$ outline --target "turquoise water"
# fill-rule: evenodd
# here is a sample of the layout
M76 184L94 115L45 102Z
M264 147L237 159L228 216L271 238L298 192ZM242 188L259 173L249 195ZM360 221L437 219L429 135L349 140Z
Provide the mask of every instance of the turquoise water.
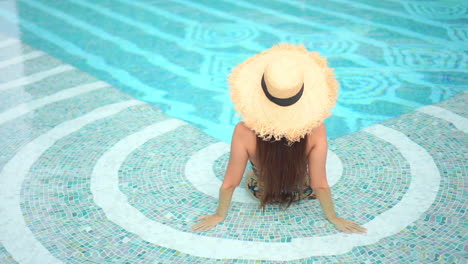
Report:
M316 50L329 59L329 64L334 69L341 87L337 105L332 111L334 115L326 120L329 138L336 138L412 111L417 108L444 100L466 90L467 72L466 38L467 34L466 4L462 1L381 1L377 3L368 0L354 1L335 0L316 3L304 1L254 1L194 1L181 0L169 1L100 1L74 0L66 1L22 0L8 8L0 9L3 31L19 35L24 42L75 66L137 98L155 105L171 116L184 120L198 127L211 136L229 143L234 125L239 121L231 104L226 78L231 69L247 58L279 42L303 43L309 50ZM19 26L18 32L13 32L16 21Z

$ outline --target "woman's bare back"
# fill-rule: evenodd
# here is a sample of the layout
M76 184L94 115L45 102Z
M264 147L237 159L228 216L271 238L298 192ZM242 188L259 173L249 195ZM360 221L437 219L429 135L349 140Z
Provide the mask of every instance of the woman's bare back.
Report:
M249 158L249 159L254 165L257 164L256 149L256 135L254 131L250 129L242 122L240 122L239 125L242 129L242 137L244 145L247 150ZM325 126L323 122L320 126L314 129L314 133L310 134L307 138L306 151L306 155L308 158L308 155L312 149L315 143L313 143L317 140L315 139L320 136L320 133L315 133L315 131L319 131L321 129L325 129Z

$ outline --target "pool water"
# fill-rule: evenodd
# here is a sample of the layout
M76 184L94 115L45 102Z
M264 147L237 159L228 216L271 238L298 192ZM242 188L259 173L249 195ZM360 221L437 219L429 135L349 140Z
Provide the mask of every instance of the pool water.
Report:
M467 254L465 215L466 211L467 94L467 4L463 1L399 1L341 0L319 1L173 0L169 1L91 0L13 0L0 3L0 263L328 263L465 263ZM325 120L329 142L327 161L327 178L331 187L336 213L367 228L368 234L347 234L340 232L325 218L318 200L299 201L284 212L272 205L263 213L242 182L233 195L227 218L208 232L190 232L199 216L214 213L228 160L233 127L239 120L231 104L226 78L231 69L246 59L279 42L301 43L327 57L342 88L332 117Z
M341 87L337 104L325 124L330 128L328 136L333 139L412 111L422 106L439 102L466 90L467 68L466 53L462 52L466 44L465 7L461 1L444 3L432 2L403 2L389 1L376 5L363 1L328 1L319 5L301 1L257 1L253 4L247 1L132 1L128 0L108 1L38 1L16 1L15 11L2 10L1 16L6 20L6 28L13 28L10 24L18 22L21 40L127 92L136 98L160 107L165 113L193 124L211 136L229 143L234 126L241 118L235 114L230 98L226 79L231 69L249 57L279 42L301 43L311 50L317 51L328 58L330 67L334 68Z

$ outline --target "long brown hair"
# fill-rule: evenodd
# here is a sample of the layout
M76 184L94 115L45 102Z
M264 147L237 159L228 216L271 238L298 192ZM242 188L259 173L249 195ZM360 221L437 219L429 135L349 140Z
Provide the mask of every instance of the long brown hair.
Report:
M278 203L280 209L285 206L284 210L286 210L305 187L306 175L307 173L306 152L307 135L301 140L290 145L285 138L275 141L274 138L268 140L264 140L257 136L256 143L257 143L256 152L258 163L256 165L259 172L258 180L263 183L263 193L261 199L260 206L265 212L265 205Z

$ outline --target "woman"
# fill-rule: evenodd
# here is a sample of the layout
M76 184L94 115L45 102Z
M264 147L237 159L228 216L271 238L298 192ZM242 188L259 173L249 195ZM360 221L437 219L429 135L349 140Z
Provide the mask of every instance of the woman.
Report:
M218 208L215 214L202 216L196 220L203 220L192 227L192 231L207 231L225 219L235 188L240 184L248 161L252 162L253 170L248 173L245 186L259 202L264 211L266 204L279 204L279 206L288 208L292 202L304 199L318 199L328 220L341 231L348 233L363 233L367 230L354 222L337 216L334 210L330 189L326 176L326 161L328 146L324 120L331 115L330 111L336 103L339 88L332 69L328 67L327 60L315 52L308 52L304 46L281 43L246 60L234 69L229 78L231 95L235 108L244 120L236 125L232 138L230 157L220 192Z

